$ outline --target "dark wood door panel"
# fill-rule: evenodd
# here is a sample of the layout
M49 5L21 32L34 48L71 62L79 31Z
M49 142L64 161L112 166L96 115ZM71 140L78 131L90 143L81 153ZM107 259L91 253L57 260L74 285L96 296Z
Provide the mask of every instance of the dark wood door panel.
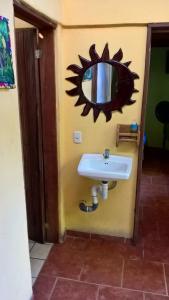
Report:
M39 40L39 45L42 52L42 56L39 61L40 67L41 96L42 117L43 139L44 168L45 172L44 171L45 189L46 221L48 225L46 235L48 241L52 242L56 242L58 239L58 181L57 156L57 151L56 128L56 107L55 84L55 73L54 38L54 34L53 30L40 30L45 39Z
M27 219L28 221L28 233L30 238L36 241L43 242L44 238L44 198L43 163L42 134L41 123L40 96L39 75L38 62L35 57L35 50L37 47L37 34L36 29L16 29L16 41L17 63L18 81L19 93L20 115L22 139L22 144L24 167L25 190L26 194Z

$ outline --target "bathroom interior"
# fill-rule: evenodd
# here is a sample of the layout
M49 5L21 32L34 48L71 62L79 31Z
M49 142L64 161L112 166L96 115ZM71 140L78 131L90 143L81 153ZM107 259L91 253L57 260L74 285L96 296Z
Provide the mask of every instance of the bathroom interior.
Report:
M51 25L52 21L47 19L51 32L54 32L54 43L44 52L39 50L46 41L45 30L15 17L16 67L18 74L19 107L28 233L32 276L32 286L35 299L60 300L80 300L108 300L115 299L160 300L169 298L169 242L168 225L169 207L168 203L169 193L168 149L169 145L168 110L169 96L168 87L169 65L169 50L167 34L152 35L150 65L147 101L145 112L142 104L145 97L145 69L147 26L133 22L130 26L124 25L111 26L109 17L98 25L94 24L88 25L91 21L90 17L81 21L72 9L72 19L67 15L67 23ZM52 105L44 100L41 85L45 91L46 99L51 99L47 76L41 77L41 61L48 63L55 52L54 73L52 79L57 82L53 89L57 93ZM28 37L23 36L23 31L34 33ZM51 149L53 145L51 141L53 137L57 148ZM34 51L33 55L28 63L29 52ZM22 103L23 94L28 102ZM52 130L57 131L55 138ZM46 21L44 13L41 18ZM23 57L25 65L21 64ZM21 54L23 49L26 55ZM143 151L140 156L141 146ZM44 118L46 116L44 129Z
M69 169L73 169L76 186L72 191L74 200L70 201L65 214L66 231L60 241L60 246L45 241L41 241L35 231L36 215L32 206L32 191L27 190L27 208L28 230L33 290L38 300L42 295L41 288L44 284L45 276L51 275L65 277L69 279L79 278L80 282L117 285L119 280L122 286L130 288L132 284L127 280L128 274L123 278L125 260L138 261L143 258L152 261L152 250L157 243L161 245L167 241L167 227L168 209L167 140L167 136L164 137L164 125L160 122L156 108L159 102L167 98L167 85L168 75L166 71L167 47L155 47L152 41L151 59L147 102L145 120L143 163L141 181L139 212L139 228L137 240L132 240L135 202L133 184L136 185L137 171L133 163L140 142L140 126L136 119L130 111L135 102L131 97L139 92L136 88L139 75L129 70L130 62L121 62L124 56L121 48L112 57L115 64L111 61L111 55L108 44L104 45L103 51L98 55L95 45L91 45L89 49L90 60L79 55L79 62L82 66L72 64L67 67L68 71L66 81L70 82L66 91L67 95L76 97L75 107L84 104L83 112L79 110L85 122L89 111L93 125L85 131L82 125L78 126L73 124L73 131L70 135L69 141L73 156L66 166L65 175ZM104 127L102 133L102 140L105 134L105 148L100 145L100 154L95 148L101 135L91 137L94 142L92 152L86 145L86 155L79 149L83 143L88 144L87 137L87 131L92 135L92 127L97 126L97 119L104 118ZM21 42L23 31L27 35L32 29L39 39L43 39L43 35L33 26L15 17L16 39L17 50L20 54L17 58L21 66ZM105 133L111 119L115 119L120 112L121 118L118 122L124 124L115 124L114 129L115 133L111 141L107 141ZM64 177L65 195L70 193L71 179ZM83 263L83 268L80 261L75 261L83 249L87 256ZM62 296L70 297L69 292L61 291L57 287L54 296L58 292ZM103 105L109 105L113 103L113 99L118 102L107 111L103 109ZM111 268L102 266L111 264L115 267L117 274L111 273ZM119 104L117 103L121 101L119 93L125 89L127 95L123 96L123 101ZM125 121L125 109L130 115L131 123ZM162 260L157 250L154 254L153 260ZM103 295L109 298L112 292L102 290ZM76 259L69 263L70 255L77 255ZM132 292L135 300L141 294ZM114 162L114 175L110 172ZM29 174L25 173L25 180L29 180ZM92 264L93 256L97 257L96 262ZM72 294L77 289L69 287ZM123 164L122 168L118 170L118 163ZM88 293L94 298L94 290ZM101 256L95 254L96 250L101 252ZM70 72L72 70L75 74L74 78ZM22 109L24 110L24 104L20 103ZM119 272L122 268L122 279ZM31 162L32 155L29 160L28 167ZM122 80L121 86L117 81ZM70 115L70 106L67 110ZM30 137L29 132L24 132ZM105 221L100 223L100 218ZM69 103L73 108L73 102ZM96 106L100 108L98 113ZM119 200L123 200L123 206ZM118 251L119 255L113 255ZM82 154L77 156L76 152ZM124 188L123 197L121 193ZM20 76L24 76L22 71ZM78 87L76 91L74 85ZM21 95L20 100L24 97ZM97 272L92 269L96 268ZM123 82L127 82L126 86Z

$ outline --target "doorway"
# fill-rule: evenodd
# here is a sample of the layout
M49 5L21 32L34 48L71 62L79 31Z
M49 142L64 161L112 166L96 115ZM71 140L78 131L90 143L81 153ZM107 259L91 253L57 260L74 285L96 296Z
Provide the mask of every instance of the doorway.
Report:
M39 46L38 29L34 28L17 28L18 19L15 19L15 35L16 47L17 69L18 82L19 96L20 118L22 141L22 146L24 169L25 192L26 198L28 233L29 239L35 241L42 242L46 239L45 232L45 196L44 173L43 143L40 98L39 62L35 55Z
M137 187L136 196L135 219L133 239L135 243L139 240L143 238L145 242L148 236L150 239L150 244L153 242L163 244L168 240L169 241L168 227L169 211L169 191L168 187L169 179L169 98L169 90L168 86L169 79L168 66L169 62L168 58L169 44L169 24L148 24L146 60L142 110L141 121L141 140L139 149L138 166Z
M27 213L29 238L40 243L49 242L58 242L58 211L57 160L56 125L56 109L55 86L55 78L54 33L56 24L51 20L25 4L14 0L14 13L17 18L31 24L26 28L16 28L16 44L17 64L18 82L21 130L24 171L25 190Z

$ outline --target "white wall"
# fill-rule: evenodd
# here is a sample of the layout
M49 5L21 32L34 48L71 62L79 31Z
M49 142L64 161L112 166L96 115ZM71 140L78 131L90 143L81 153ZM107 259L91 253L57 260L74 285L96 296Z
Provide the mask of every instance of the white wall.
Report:
M26 213L23 176L20 133L19 122L18 95L17 88L13 90L0 90L0 299L7 300L29 300L32 294L30 266L27 234ZM13 18L13 7L12 0L1 0L1 10L0 14L5 17L9 18L10 31L12 40L12 45L13 59L14 57L14 41ZM14 68L16 66L14 58Z

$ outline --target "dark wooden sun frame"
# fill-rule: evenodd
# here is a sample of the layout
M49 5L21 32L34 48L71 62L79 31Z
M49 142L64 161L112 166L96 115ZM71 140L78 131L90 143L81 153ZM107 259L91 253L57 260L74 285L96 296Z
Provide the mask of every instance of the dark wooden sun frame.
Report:
M79 96L79 97L75 105L76 106L82 105L86 104L81 115L86 116L92 108L93 110L94 123L96 121L101 111L105 114L107 123L112 117L112 111L118 111L122 114L122 107L125 105L132 105L136 101L131 99L132 94L139 92L134 87L134 80L140 77L135 73L130 71L128 67L130 65L131 61L124 63L119 62L123 59L123 53L121 49L114 55L112 59L110 57L108 43L105 46L101 57L100 58L95 49L95 44L91 45L89 52L90 57L91 61L88 60L79 55L79 57L82 67L74 64L68 66L67 70L70 70L77 74L78 76L67 77L66 80L78 86L65 92L70 96ZM110 102L103 104L98 104L90 101L86 97L83 92L82 86L82 82L84 77L84 74L88 68L101 62L106 63L112 65L116 69L118 76L118 83L117 92L114 98Z
M158 34L158 39L161 32L162 36L162 44L164 43L163 39L164 39L163 35L168 34L169 28L169 23L151 23L147 25L147 37L146 50L145 67L144 80L143 97L141 114L140 133L140 142L138 156L138 163L137 176L136 191L135 208L134 221L134 225L133 238L132 239L134 244L138 244L137 243L140 237L140 232L139 228L140 220L140 198L141 186L142 166L143 156L144 142L145 120L147 104L148 92L149 79L150 67L151 54L151 50L153 43L152 38L153 34ZM158 45L157 44L154 46L158 46L160 45L160 41L158 41Z
M59 220L58 205L58 173L57 150L56 123L56 100L55 77L55 55L54 51L55 47L54 38L54 30L57 25L57 23L31 7L23 1L17 0L13 0L14 10L14 15L19 18L33 25L40 30L44 37L43 41L41 43L42 57L39 61L40 72L39 76L40 82L40 95L41 93L40 107L42 123L42 136L43 142L42 157L44 168L42 176L44 177L45 201L44 207L45 225L44 223L46 235L45 240L49 242L57 242L59 237L59 225L58 218Z

